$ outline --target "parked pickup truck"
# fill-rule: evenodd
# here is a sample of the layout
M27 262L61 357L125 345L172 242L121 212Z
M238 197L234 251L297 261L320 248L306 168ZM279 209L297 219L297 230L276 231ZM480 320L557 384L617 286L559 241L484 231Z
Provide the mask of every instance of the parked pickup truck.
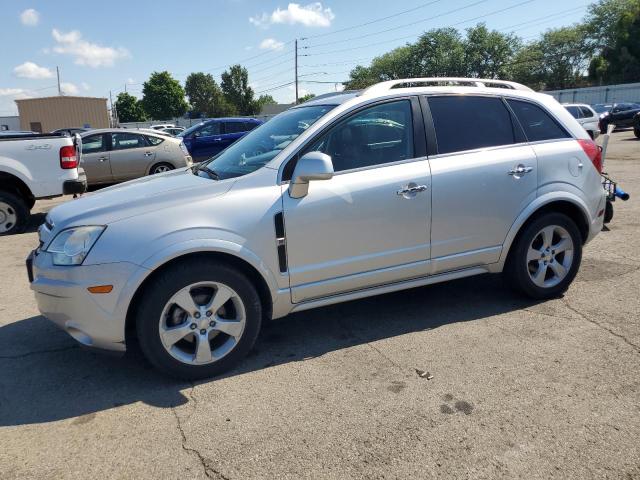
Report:
M76 135L72 137L67 134L20 134L22 135L0 135L0 236L22 232L27 227L31 209L37 199L50 198L67 194L83 193L86 189L86 177L78 167L80 159L81 145L80 137Z

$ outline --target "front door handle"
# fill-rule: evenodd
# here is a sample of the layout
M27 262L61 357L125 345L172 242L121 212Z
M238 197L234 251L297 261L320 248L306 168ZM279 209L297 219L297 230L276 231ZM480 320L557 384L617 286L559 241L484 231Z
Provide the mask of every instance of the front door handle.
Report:
M108 157L102 156L104 157L100 157L99 156L98 161L103 162L107 161L108 159Z
M510 175L518 178L523 175L532 171L533 167L520 164L516 167L507 172L509 176Z
M418 193L425 191L428 187L425 185L418 185L412 182L405 186L400 190L395 193L399 196L402 196L406 198L412 198Z
M152 156L154 154L151 152L145 152L144 155L146 157Z

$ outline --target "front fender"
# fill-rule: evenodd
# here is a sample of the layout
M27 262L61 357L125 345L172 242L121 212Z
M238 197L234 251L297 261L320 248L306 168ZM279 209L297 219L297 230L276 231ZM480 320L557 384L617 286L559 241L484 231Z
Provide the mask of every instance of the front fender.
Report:
M578 207L584 216L585 221L590 225L592 224L592 219L586 204L579 196L573 193L565 191L556 191L543 194L538 197L525 208L516 219L512 225L505 239L499 260L496 264L492 265L491 270L495 272L502 271L503 267L512 244L517 234L525 223L533 214L546 205L558 201L564 201L569 202Z

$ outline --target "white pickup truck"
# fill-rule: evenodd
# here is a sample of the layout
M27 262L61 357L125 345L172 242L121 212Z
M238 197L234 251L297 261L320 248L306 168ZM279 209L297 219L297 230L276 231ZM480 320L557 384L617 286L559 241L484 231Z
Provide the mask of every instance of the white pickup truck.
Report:
M81 141L79 136L71 137L65 134L18 134L14 135L3 133L0 137L0 236L21 232L27 227L31 210L37 199L50 198L67 194L83 193L86 189L86 177L78 167L80 159Z

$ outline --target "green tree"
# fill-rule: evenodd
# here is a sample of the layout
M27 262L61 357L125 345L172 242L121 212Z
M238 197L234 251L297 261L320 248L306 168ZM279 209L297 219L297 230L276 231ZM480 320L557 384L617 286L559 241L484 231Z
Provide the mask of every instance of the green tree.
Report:
M466 76L467 72L465 61L465 45L458 31L453 28L441 28L430 30L421 35L417 42L411 47L410 62L415 71L410 71L413 76L433 77L440 76L451 76L455 77Z
M221 89L214 79L212 75L199 72L189 74L186 80L185 85L185 91L191 105L192 111L199 116L203 115L207 117L219 117L231 115L235 113L235 109L227 102Z
M514 81L524 84L535 90L540 90L544 88L546 75L542 49L539 42L534 42L526 45L516 52L507 68L506 76Z
M185 99L185 94L184 90L178 81L173 78L170 73L166 71L160 72L153 72L148 80L143 85L143 91L142 106L149 117L155 120L160 120L173 118L182 116L188 109L188 105Z
M145 121L146 117L144 109L142 107L141 102L131 95L125 92L118 94L115 104L115 107L117 112L119 121L124 123L129 122L136 122Z
M507 74L508 65L511 60L520 47L521 42L515 35L502 33L495 30L490 31L484 24L478 24L477 26L467 29L464 44L464 56L467 76L483 78L504 78Z
M640 0L601 0L591 6L584 28L591 48L595 53L589 66L589 78L598 83L605 83L630 82L640 80Z
M316 96L316 95L312 93L309 93L299 98L298 102L301 103L303 103L312 99Z
M278 104L277 103L274 98L270 95L261 95L257 100L257 101L261 108L266 105L274 104Z
M222 73L221 78L222 78L221 85L222 91L228 103L234 107L240 115L254 115L260 112L261 105L254 98L254 91L248 84L248 74L247 69L239 65L234 65L228 70Z

